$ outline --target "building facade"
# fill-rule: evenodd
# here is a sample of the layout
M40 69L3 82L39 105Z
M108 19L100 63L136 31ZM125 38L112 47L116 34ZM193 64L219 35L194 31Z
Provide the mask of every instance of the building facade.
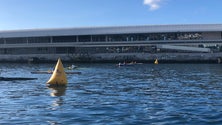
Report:
M15 30L11 31L0 31L0 62L7 61L15 62L19 61L23 62L32 59L36 59L39 61L46 62L55 61L59 57L65 61L78 62L108 62L131 61L142 61L151 62L155 59L165 62L174 62L172 61L180 62L193 61L204 62L209 61L218 62L222 57L222 24L188 24L186 25L156 25L136 26L102 27L93 27L50 29Z

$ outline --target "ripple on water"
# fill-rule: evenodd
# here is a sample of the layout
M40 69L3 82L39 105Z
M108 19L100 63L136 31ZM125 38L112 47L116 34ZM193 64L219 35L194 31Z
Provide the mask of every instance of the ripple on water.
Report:
M8 64L0 66L3 72L1 75L8 76L20 76L37 77L39 80L27 81L2 81L0 89L0 124L89 124L156 124L160 125L171 124L194 124L222 124L222 116L222 86L221 82L222 78L221 65L205 64L165 64L157 65L147 64L124 67L116 67L115 64L79 64L79 70L83 73L80 75L68 75L69 83L67 87L61 88L47 88L45 82L49 79L50 75L30 74L30 71L38 69L43 70L47 70L54 65L48 64L37 65L37 64L26 65L18 64Z

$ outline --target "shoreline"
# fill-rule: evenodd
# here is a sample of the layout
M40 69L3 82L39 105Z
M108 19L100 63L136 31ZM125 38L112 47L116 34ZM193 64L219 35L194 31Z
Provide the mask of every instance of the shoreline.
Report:
M130 62L134 61L140 63L153 63L157 58L160 64L161 63L222 63L222 53L101 53L97 54L80 54L82 55L77 54L73 55L61 54L39 54L9 55L1 55L0 58L0 63L53 63L59 58L61 58L63 62L70 63L109 63Z

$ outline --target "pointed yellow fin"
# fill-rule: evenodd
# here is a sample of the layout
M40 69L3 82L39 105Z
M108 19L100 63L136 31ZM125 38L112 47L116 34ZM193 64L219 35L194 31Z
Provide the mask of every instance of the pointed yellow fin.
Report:
M65 73L63 65L60 58L59 58L56 65L52 75L51 76L47 83L47 84L54 85L65 85L67 84L67 80L66 73Z
M154 63L154 64L158 64L158 60L156 59Z

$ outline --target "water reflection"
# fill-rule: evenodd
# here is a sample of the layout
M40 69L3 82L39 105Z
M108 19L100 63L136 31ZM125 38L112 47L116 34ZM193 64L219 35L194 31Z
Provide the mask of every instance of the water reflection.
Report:
M59 98L55 100L52 102L52 106L53 108L51 109L56 110L56 107L58 107L62 105L63 105L64 102L62 97L59 97Z
M53 86L49 86L47 87L51 90L50 95L50 96L54 97L58 97L60 98L55 98L55 99L52 103L52 110L56 110L57 108L58 107L62 105L63 103L64 102L62 97L61 96L65 95L66 90L66 86L55 86L51 87Z
M61 96L65 95L66 87L67 86L61 86L57 87L48 87L51 91L50 95L53 97L57 96Z

